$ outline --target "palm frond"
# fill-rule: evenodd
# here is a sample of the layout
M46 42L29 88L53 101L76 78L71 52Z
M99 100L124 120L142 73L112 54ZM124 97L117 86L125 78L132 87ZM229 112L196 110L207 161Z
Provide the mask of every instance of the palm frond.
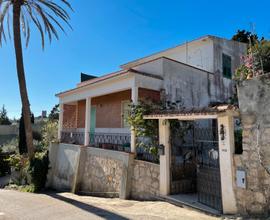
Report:
M2 44L2 40L3 38L5 42L6 40L6 36L4 27L5 17L8 12L10 6L10 2L6 2L2 0L2 1L0 0L0 7L1 6L0 9L0 47ZM1 10L1 9L3 7L2 11Z
M73 11L71 4L66 0L58 0L59 4L52 0L25 0L21 6L21 14L20 16L21 30L26 42L26 47L28 46L30 38L31 32L31 24L32 22L39 32L41 37L41 43L43 50L45 46L45 36L47 36L50 43L54 39L59 39L58 29L59 30L66 34L64 24L68 26L71 30L72 28L69 22L70 21L70 17L65 8L67 8ZM10 30L11 24L10 22L11 18L9 10L13 4L13 0L0 0L0 47L2 42L2 39L6 41L6 34L4 26L4 20L5 22L9 39L11 35Z
M32 10L30 17L31 17L33 21L33 14L35 14L35 20L34 22L43 36L47 34L49 41L51 42L53 38L59 39L58 31L57 30L55 26L56 25L61 31L65 33L65 30L62 24L63 21L66 24L72 29L70 24L69 23L70 17L68 13L66 12L64 8L50 0L38 0L34 2L33 1L29 1L26 3ZM65 5L72 10L72 8L70 4L65 0L61 0L64 4ZM45 42L43 38L42 43L42 48L44 48L44 46ZM42 26L39 24L43 24ZM29 9L28 12L29 14Z

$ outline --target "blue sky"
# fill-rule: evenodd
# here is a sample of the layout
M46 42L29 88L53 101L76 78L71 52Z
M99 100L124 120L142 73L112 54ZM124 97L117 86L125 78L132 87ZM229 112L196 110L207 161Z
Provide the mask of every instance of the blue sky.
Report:
M102 75L119 69L120 65L132 60L207 34L216 35L221 37L230 38L239 29L250 29L250 23L254 22L256 33L270 39L269 9L270 5L270 0L253 1L249 0L242 1L190 0L169 0L165 1L157 0L78 0L71 2L75 12L71 14L71 21L74 31L68 31L67 35L61 34L61 40L46 45L45 51L41 51L40 36L33 30L30 46L24 52L25 66L31 109L37 117L44 110L50 110L58 101L54 95L58 92L72 88L80 81L80 72L98 75ZM0 50L0 74L1 78L0 93L0 105L5 105L10 117L19 117L21 110L21 105L15 66L14 51L12 42L7 42Z

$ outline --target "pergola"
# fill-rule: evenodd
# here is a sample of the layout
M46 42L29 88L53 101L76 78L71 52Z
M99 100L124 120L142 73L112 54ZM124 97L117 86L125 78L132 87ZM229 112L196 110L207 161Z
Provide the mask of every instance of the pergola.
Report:
M144 116L144 119L159 119L159 144L164 146L164 155L160 155L160 195L165 196L170 195L170 153L171 149L170 136L170 119L175 119L183 121L191 121L203 119L216 119L218 124L219 156L220 164L221 186L223 214L233 214L237 212L235 195L233 188L234 180L235 176L233 166L234 142L234 117L239 117L239 112L236 106L228 105L220 105L220 106L201 108L196 108L177 110L167 110L154 112L153 114Z

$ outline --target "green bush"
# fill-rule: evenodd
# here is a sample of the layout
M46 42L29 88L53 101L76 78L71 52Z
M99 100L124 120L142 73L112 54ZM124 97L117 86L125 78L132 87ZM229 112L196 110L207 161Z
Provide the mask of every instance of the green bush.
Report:
M42 141L42 134L41 133L37 131L33 131L33 139L37 141Z
M45 188L46 181L47 179L47 175L49 167L49 162L48 151L43 151L45 152L39 152L35 153L35 155L30 161L28 169L28 173L30 174L31 179L31 183L34 187L34 191L36 192L41 190Z
M0 151L0 177L3 176L7 175L6 174L10 173L10 166L8 161L7 160L9 156L7 153L1 153Z
M58 140L58 122L56 121L51 121L49 120L42 128L42 145L44 149L48 149L50 142L54 142Z

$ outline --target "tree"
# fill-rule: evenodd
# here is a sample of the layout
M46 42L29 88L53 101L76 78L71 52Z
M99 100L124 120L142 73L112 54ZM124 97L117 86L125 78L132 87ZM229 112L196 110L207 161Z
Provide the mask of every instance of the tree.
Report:
M31 113L26 84L24 67L22 45L21 32L24 34L27 48L29 42L31 30L30 27L30 20L36 26L41 35L42 48L44 49L45 41L45 34L47 34L50 42L54 36L58 40L58 33L56 29L56 26L64 32L64 29L61 22L65 23L70 26L69 23L70 17L64 8L57 4L52 0L0 0L0 45L2 45L2 39L6 40L6 35L11 36L10 31L11 27L10 21L12 17L13 25L13 38L15 51L17 72L22 105L25 128L26 142L28 150L28 156L32 159L34 152L33 139L31 123ZM71 6L67 0L58 0L64 5L72 10ZM12 16L10 16L11 12Z
M49 115L49 120L54 121L55 120L59 120L59 112L60 112L59 108L59 104L56 104L52 109Z
M21 117L19 121L19 141L18 145L19 151L20 154L24 154L28 153L26 138L26 136L24 120L23 112L22 111ZM35 115L31 114L31 124L35 123L34 122L34 116Z
M236 34L232 37L232 40L244 43L251 44L252 46L256 43L258 42L258 38L257 34L252 34L251 32L244 30L238 30ZM263 38L262 39L263 41Z
M0 125L10 125L11 123L7 115L7 110L6 110L4 105L3 105L1 110L0 111Z
M255 64L257 69L263 69L263 72L266 73L270 73L270 41L266 40L263 40L257 44L253 46L254 56L255 60L257 60L256 64Z

